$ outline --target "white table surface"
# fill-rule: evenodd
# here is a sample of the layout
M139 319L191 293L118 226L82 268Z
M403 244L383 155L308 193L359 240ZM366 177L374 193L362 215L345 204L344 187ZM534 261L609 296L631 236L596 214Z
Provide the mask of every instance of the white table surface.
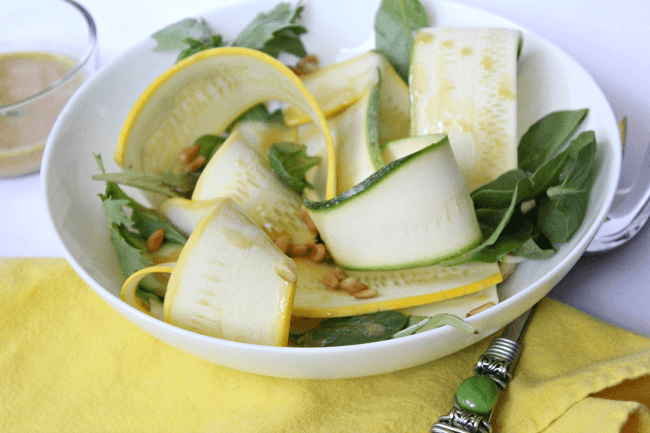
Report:
M650 26L650 3L646 0L545 0L466 0L461 3L488 10L511 20L545 37L565 50L589 71L608 97L617 118L628 116L628 146L624 160L622 183L627 183L631 174L627 167L650 143ZM555 287L549 296L563 301L610 323L650 336L650 229L644 229L630 242L617 250L597 256L584 256L563 280ZM230 0L79 0L94 16L98 28L100 65L104 65L136 43L168 24L186 17L199 16L203 12ZM46 217L40 182L40 174L0 180L0 256L63 256L60 245Z

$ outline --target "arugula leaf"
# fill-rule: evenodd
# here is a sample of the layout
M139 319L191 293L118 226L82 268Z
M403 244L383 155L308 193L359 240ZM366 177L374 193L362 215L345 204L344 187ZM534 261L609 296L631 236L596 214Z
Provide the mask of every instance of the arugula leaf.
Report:
M241 31L231 45L256 49L276 57L282 52L287 52L302 57L306 55L306 51L299 37L306 32L305 28L295 24L305 7L299 4L294 10L289 3L281 3L268 13L259 13L253 21Z
M154 51L163 51L185 49L188 44L187 40L193 40L201 42L207 42L212 33L208 25L203 19L199 20L192 18L188 18L172 24L160 30L151 36L157 41L157 45Z
M388 339L404 327L408 319L407 315L394 311L384 311L376 313L347 317L327 319L319 324L319 326L307 332L297 340L297 344L304 347L318 347L341 346L368 343Z
M156 174L148 174L132 171L126 171L122 172L97 174L92 177L93 180L101 180L117 184L126 185L161 194L167 197L179 197L190 198L199 176L199 173L195 172L180 174L175 174L167 172Z
M111 223L109 231L110 239L115 249L118 261L125 276L128 276L140 270L153 265L152 261L143 255L144 250L137 247L127 240L123 232L126 229L122 226L119 226Z
M593 179L594 169L594 157L596 149L595 135L593 131L587 131L580 134L569 146L570 158L561 184L549 188L546 197L540 199L538 223L541 232L553 243L559 243L566 242L577 230L582 222L587 210L590 186Z
M182 244L186 244L187 238L172 226L154 209L147 208L139 204L120 189L117 183L107 180L105 194L99 194L106 214L109 225L110 240L114 246L119 264L125 275L128 276L139 270L152 265L152 261L146 257L146 241L152 232L161 228L165 230L165 240ZM94 155L100 170L105 175L105 171L100 155ZM130 217L125 209L130 209Z
M429 26L429 19L426 11L418 0L383 0L376 14L374 26L376 34L375 38L376 50L386 57L401 77L408 83L411 52L415 32L420 28Z
M312 157L306 154L306 146L288 142L280 142L270 146L268 150L268 156L271 167L286 185L299 192L310 185L305 179L305 173L312 167L320 163L321 157Z
M589 112L587 108L580 110L569 110L553 112L545 116L530 127L522 137L518 147L518 164L519 168L527 171L533 171L555 154L577 128Z
M212 35L205 41L201 40L192 38L188 38L184 40L188 47L182 50L176 60L176 63L194 54L211 48L215 48L223 46L223 41L221 35Z
M262 51L276 58L283 52L291 54L297 57L302 58L306 56L307 52L302 42L299 37L299 35L306 32L302 27L300 32L280 31L276 33L272 39L265 42L261 50Z

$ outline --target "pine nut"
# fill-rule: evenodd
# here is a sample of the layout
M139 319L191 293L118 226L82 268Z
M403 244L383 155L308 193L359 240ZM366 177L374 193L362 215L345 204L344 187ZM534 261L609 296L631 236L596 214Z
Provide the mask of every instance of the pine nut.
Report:
M148 252L154 252L158 250L162 244L164 239L165 233L165 229L158 229L152 233L147 240L146 245Z
M317 232L318 232L318 230L316 226L310 216L305 206L300 207L300 216L303 221L310 231Z
M300 60L296 66L296 70L298 71L298 75L304 75L309 74L315 72L319 69L319 60L317 56L313 55L307 55Z
M185 166L184 171L187 172L192 172L197 170L202 167L205 163L206 161L206 157L202 155L200 155L194 159Z
M368 286L364 284L359 282L353 277L349 277L340 282L340 288L344 290L349 294L353 296L362 291L368 289Z
M341 281L347 278L347 275L345 271L341 268L337 268L339 267L335 268L334 268L332 272L335 274L339 281Z
M196 157L200 151L201 147L200 145L194 145L186 148L180 153L179 158L183 161L187 163L191 163Z
M322 262L326 255L326 249L324 245L322 244L314 244L312 250L312 252L309 257L313 262L318 263Z
M290 236L286 235L281 235L276 238L274 242L277 247L284 253L286 254L291 244L291 240Z
M327 272L323 277L321 281L324 286L331 290L337 290L339 287L339 281L335 274L332 272Z
M375 297L379 294L378 293L376 289L367 288L367 289L361 291L353 295L355 299L367 299Z
M479 313L488 309L491 307L497 305L493 302L489 302L487 303L482 305L474 309L467 313L466 317L469 317Z
M289 246L288 250L289 254L287 255L294 257L298 257L306 255L310 250L312 244L293 244Z

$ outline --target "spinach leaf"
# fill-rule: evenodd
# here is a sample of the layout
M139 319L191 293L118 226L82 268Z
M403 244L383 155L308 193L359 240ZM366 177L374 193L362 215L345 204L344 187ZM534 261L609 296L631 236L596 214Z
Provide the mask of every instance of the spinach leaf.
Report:
M495 242L489 245L482 245L473 252L470 257L470 261L476 261L492 263L500 261L507 255L520 248L530 239L536 226L523 218L520 213L515 213L501 231Z
M519 181L530 176L528 173L522 170L511 170L504 173L494 180L474 190L471 194L475 209L490 208L494 208L498 209L505 208L509 206L516 187Z
M569 110L553 112L545 116L530 127L522 137L518 147L518 164L519 168L527 171L534 171L543 163L556 153L581 123L588 113L588 109L580 110Z
M376 14L374 26L376 34L375 38L376 50L386 57L401 77L408 83L409 70L412 46L415 32L420 28L429 26L429 19L426 11L418 0L383 0Z
M203 19L199 20L191 18L187 18L166 27L153 34L152 38L156 40L157 44L153 51L181 50L186 48L188 44L187 39L202 42L207 42L211 35L211 31L207 24Z
M556 252L555 248L550 243L542 234L534 234L519 247L511 251L512 255L533 260L538 260L547 258L553 256Z
M593 180L594 168L594 157L596 149L596 143L594 131L587 131L580 134L569 146L570 157L563 174L562 184L550 187L547 191L547 195L540 200L538 223L541 232L553 243L559 243L566 242L578 229L586 213L588 204L590 186Z
M319 324L319 326L309 331L297 340L297 345L305 347L318 347L341 346L368 343L388 339L404 327L408 319L407 315L394 311L384 311L376 313L347 317L327 319Z
M306 154L306 146L288 142L280 142L270 146L268 150L268 156L271 167L286 185L299 192L310 185L305 179L305 173L312 167L320 163L321 157L313 157Z

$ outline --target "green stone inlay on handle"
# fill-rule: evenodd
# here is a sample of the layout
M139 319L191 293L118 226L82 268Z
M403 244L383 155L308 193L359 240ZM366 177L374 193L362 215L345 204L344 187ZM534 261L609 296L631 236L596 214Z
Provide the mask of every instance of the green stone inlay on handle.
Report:
M456 393L456 400L458 404L462 409L478 414L485 414L491 411L495 406L498 399L499 389L496 383L488 377L476 375L467 379L461 383Z

